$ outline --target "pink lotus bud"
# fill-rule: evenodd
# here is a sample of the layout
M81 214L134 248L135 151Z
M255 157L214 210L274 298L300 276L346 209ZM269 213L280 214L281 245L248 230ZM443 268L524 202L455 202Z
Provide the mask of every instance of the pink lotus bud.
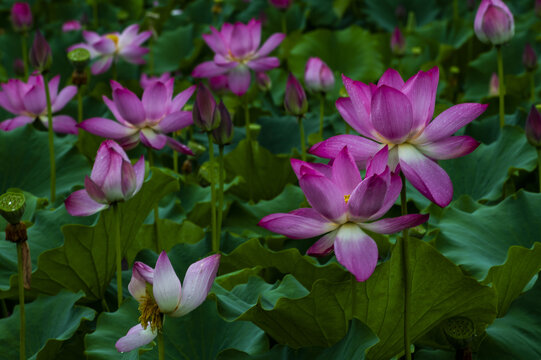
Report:
M495 73L493 73L490 80L489 85L489 95L490 97L494 97L499 95L499 79L497 74Z
M536 105L532 105L526 123L525 128L525 132L529 143L536 147L541 147L541 115L535 106Z
M23 59L18 58L14 60L13 67L14 72L17 77L22 77L25 75L24 64L22 60Z
M523 64L527 71L534 71L537 67L537 56L535 51L529 43L527 43L524 49L522 60Z
M262 91L267 91L271 89L272 83L270 78L267 73L263 72L257 72L256 75L256 82L258 86L258 88Z
M405 39L402 33L399 28L400 27L395 27L395 28L391 36L391 40L390 44L392 53L398 56L400 56L404 55L406 47Z
M216 144L221 145L225 145L230 144L233 139L233 132L234 128L232 120L229 112L223 102L222 100L217 107L217 111L219 111L220 115L220 123L218 127L212 131L213 138Z
M197 92L192 113L194 124L204 131L211 131L217 128L220 123L220 113L217 109L216 101L208 88L204 85L200 83L197 87Z
M216 92L218 92L223 91L228 89L228 79L227 75L217 75L219 76L210 77L209 80L209 84L212 90Z
M305 92L302 86L296 78L290 73L287 81L285 95L284 105L287 112L292 115L298 116L302 116L307 112L308 108L308 104Z
M77 31L81 29L81 25L79 21L75 20L71 20L66 22L62 25L62 31L64 32Z
M483 0L479 7L475 18L474 27L475 32L480 41L486 43L490 43L494 45L499 45L508 42L514 35L514 18L508 7L500 0Z
M29 4L25 2L17 2L12 5L11 11L11 19L13 27L16 31L23 31L27 30L32 26L33 20L32 13Z
M52 60L52 56L51 49L48 43L44 37L39 30L37 30L34 39L32 46L30 50L30 57L29 55L30 62L33 67L40 72L46 71L50 68Z
M335 81L334 76L331 70L321 59L314 57L308 59L308 61L306 65L304 78L306 86L309 91L316 92L328 92L334 88Z
M270 4L274 6L275 8L280 9L286 9L292 4L293 0L269 0Z

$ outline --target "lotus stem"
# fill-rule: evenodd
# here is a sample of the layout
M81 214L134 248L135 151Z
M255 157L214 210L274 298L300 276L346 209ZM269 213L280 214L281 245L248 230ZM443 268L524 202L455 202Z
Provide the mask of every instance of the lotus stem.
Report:
M21 41L22 55L24 70L24 78L25 82L27 80L29 71L28 70L28 62L29 64L28 57L28 52L26 39L27 35L26 31L21 34Z
M246 127L247 153L247 163L251 166L253 163L253 154L252 141L250 131L250 123L249 106L247 100L244 107L245 111L245 123ZM247 174L247 179L249 199L251 202L253 199L253 194L252 183L253 185L252 177L252 173L250 170Z
M81 123L83 120L83 105L82 90L82 86L79 86L78 89L77 93L78 109L78 123Z
M250 120L249 107L247 103L246 103L244 107L245 117L246 136L246 140L251 141L250 126Z
M116 60L117 59L113 58L111 72L112 70L112 76L113 80L117 81L117 69Z
M302 120L302 116L299 116L298 119L299 129L300 133L301 153L301 157L303 161L306 161L306 152L305 139L305 135L304 128Z
M156 239L156 243L157 251L159 252L165 249L160 239L159 224L159 202L155 205L154 210L154 227ZM151 148L148 148L149 167L154 167L154 162L153 153Z
M402 256L404 279L404 351L406 360L411 360L409 329L410 293L410 284L408 260L409 260L408 253L408 233L409 229L405 228L403 231L402 242ZM401 173L402 182L401 197L401 211L402 215L407 215L406 180L404 174Z
M210 164L209 169L210 184L211 192L211 225L212 231L211 235L212 243L212 251L216 253L219 251L219 241L217 237L216 220L216 194L214 184L214 147L211 132L208 132L209 154L209 160Z
M538 160L537 158L538 168L538 177L540 193L541 193L541 148L538 147L537 150Z
M50 194L51 202L53 205L56 197L55 192L56 171L55 162L54 135L53 129L52 118L52 112L50 94L46 75L43 73L43 79L46 98L47 109L48 125L48 140L49 144L50 164Z
M223 216L224 191L224 175L223 177L224 167L223 158L224 146L219 144L219 155L218 159L219 165L219 172L218 177L219 181L218 204L218 219L217 221L218 251L221 240L221 231Z
M500 129L505 125L505 113L504 100L505 90L504 79L503 58L502 53L501 46L496 46L497 52L498 73L499 87L499 113Z
M123 300L122 273L122 263L121 265L122 257L122 253L120 233L120 214L118 206L115 202L112 206L113 218L114 238L116 249L116 266L117 288L117 295L118 309L121 305Z
M98 12L98 0L94 0L92 1L93 19L93 23L94 29L98 29L99 25Z
M459 7L458 0L453 0L453 17L454 21L458 21L459 17Z
M531 102L534 103L535 101L535 71L531 71L530 73L529 71L530 78L530 82L531 98Z
M173 151L173 171L178 174L178 153L177 151ZM175 138L179 134L176 132L173 133L173 138Z
M323 138L323 134L324 116L324 104L325 98L323 94L321 94L320 105L320 115L319 130L320 140L324 139Z
M158 333L158 356L159 360L164 360L165 358L164 339L162 330L161 329Z
M19 358L22 360L26 360L25 351L25 302L24 285L23 254L22 247L22 243L17 243L18 269L18 284L19 300L20 322L20 348L19 352L20 354Z

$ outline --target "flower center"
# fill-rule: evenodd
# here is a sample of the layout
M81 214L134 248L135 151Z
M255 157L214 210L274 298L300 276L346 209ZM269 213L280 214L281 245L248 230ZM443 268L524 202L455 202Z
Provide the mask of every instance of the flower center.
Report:
M152 331L162 330L161 329L163 325L163 315L160 310L158 305L155 301L153 297L149 295L147 290L147 293L142 301L139 305L139 310L141 314L139 320L143 328L146 329L149 324L150 324Z
M254 56L254 54L248 54L246 55L242 58L235 57L232 53L231 50L228 50L228 57L227 55L228 60L240 63L241 64L245 64L250 61L251 61Z
M118 45L119 39L118 35L114 34L108 34L104 36L106 37L113 41L115 45L116 48L118 48Z
M344 200L346 204L347 204L351 195L349 193L348 195L344 195Z

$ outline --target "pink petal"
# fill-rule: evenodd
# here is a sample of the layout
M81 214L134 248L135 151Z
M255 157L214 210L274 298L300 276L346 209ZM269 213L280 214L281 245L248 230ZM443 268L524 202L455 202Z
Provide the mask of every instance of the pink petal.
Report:
M91 69L92 74L96 75L104 73L110 68L113 60L113 56L103 56L97 60L92 64Z
M136 174L134 170L133 165L128 161L122 161L121 178L121 185L123 196L125 200L130 199L134 195L137 188L137 183Z
M407 144L399 145L399 156L401 169L405 176L418 191L430 200L441 207L445 207L451 202L453 194L453 189L451 181L446 172L434 161L421 154L414 146Z
M432 118L434 112L434 108L439 77L439 71L438 67L434 67L430 71L426 72L421 71L413 77L409 79L403 88L402 91L409 99L412 106L413 124L411 134L415 134L426 126Z
M309 153L318 156L329 159L335 158L345 145L350 153L360 167L364 167L366 163L373 155L379 151L382 145L378 143L360 136L352 135L338 135L316 144L310 148Z
M410 214L392 218L387 218L370 223L364 223L358 224L363 228L376 233L385 234L392 234L400 231L406 228L414 227L426 222L430 216L428 214L424 215L418 214Z
M304 239L314 237L326 233L335 229L337 225L321 216L316 210L308 208L304 208L288 213L282 213L272 214L265 217L258 223L258 225L270 231L281 234L292 239Z
M133 128L133 124L132 124L124 119L123 118L120 114L116 106L115 102L111 100L105 96L102 96L103 101L112 113L116 120L126 127ZM119 88L123 88L118 83L111 81L111 83L113 91L114 91Z
M447 159L451 159L467 155L475 150L479 146L479 142L469 136L452 136L448 138L440 140L436 142L419 145L417 147L421 152L430 158L440 160Z
M215 53L224 55L227 54L227 51L225 46L224 46L222 38L219 32L213 27L211 27L211 34L204 34L202 35L203 39L207 44Z
M168 313L175 311L179 305L181 297L181 283L175 272L165 251L162 251L156 263L154 274L153 292L154 298L159 307L161 312Z
M84 39L87 43L92 44L100 40L101 38L102 37L95 32L83 30L82 34Z
M122 190L122 164L126 161L122 156L112 149L108 149L109 155L109 166L106 174L103 180L103 185L102 183L101 188L106 195L108 202L112 203L116 201L125 200L124 194ZM91 178L94 173L94 168L91 175ZM95 182L99 184L96 180Z
M389 146L385 145L375 154L373 158L368 161L366 169L366 176L367 178L372 175L376 174L380 174L384 172L388 166L389 152L388 147Z
M338 262L342 264L349 271L356 277L357 281L365 281L371 276L377 264L378 258L378 249L375 242L355 224L348 223L340 227L336 236L334 243L334 249Z
M349 153L347 146L345 146L334 160L332 167L332 180L342 192L343 195L350 195L352 192L362 180L359 170L354 160Z
M119 139L130 136L134 134L139 131L136 129L130 128L112 120L107 119L103 118L91 118L84 121L77 126L91 133L102 137L114 139Z
M250 32L245 25L240 23L236 23L233 30L231 43L229 44L232 55L237 58L243 58L247 55L253 50L252 39Z
M334 246L334 241L335 241L338 230L333 231L324 235L309 248L306 253L307 255L319 257L320 256L326 256L330 254L333 250Z
M160 82L156 82L155 84L147 88L144 92L142 98L142 103L146 117L146 119L155 120L160 119L164 115L166 111L169 106L171 99L167 97L167 90L164 84Z
M157 331L152 332L151 326L147 326L144 330L141 324L137 324L129 330L127 334L116 342L115 346L117 350L122 353L128 352L133 350L137 348L148 344L158 335Z
M177 111L168 115L162 120L154 126L154 128L165 134L180 130L188 126L193 124L193 117L191 111Z
M358 107L354 106L353 97L349 98L340 98L336 101L335 105L340 114L345 121L355 130L362 135L366 137L373 138L375 131L370 118L370 114L365 110L364 106L360 106Z
M18 116L12 119L7 119L1 122L0 123L0 130L6 131L10 131L17 128L21 127L34 121L34 118L26 116Z
M351 215L357 219L367 219L379 211L383 204L387 191L387 183L383 177L376 175L367 178L360 183L351 194L348 203L348 208Z
M132 272L132 276L129 284L128 285L128 289L130 293L137 301L141 303L147 295L146 288L147 283L153 284L154 269L143 263L136 260L133 265Z
M225 74L229 69L225 67L220 67L216 65L213 61L208 61L200 64L196 66L192 72L191 76L197 78L207 78Z
M98 203L91 199L86 190L82 189L75 192L70 195L65 201L65 206L68 213L73 216L88 216L96 213L108 207L110 205Z
M59 133L72 134L77 135L78 133L77 122L71 116L63 115L57 115L52 118L53 131ZM48 123L43 116L41 118L42 122L47 129L48 127Z
M251 36L252 49L255 51L259 46L260 45L261 37L261 21L253 19L252 18L248 24L249 32Z
M173 149L174 150L183 154L189 155L193 156L194 154L192 150L187 146L170 137L166 137L167 139L167 145Z
M373 220L378 219L385 215L389 210L396 202L399 196L402 189L402 181L398 172L397 172L390 175L390 180L387 185L387 191L383 202L379 210L371 216L368 220Z
M173 99L170 108L172 112L181 110L189 99L193 94L197 86L193 85L176 95Z
M104 36L98 41L94 43L93 44L94 49L103 54L107 54L108 55L114 53L116 49L116 45L115 45L114 41L109 38Z
M135 172L136 182L136 187L134 193L134 195L138 193L142 186L145 178L145 162L144 157L142 154L140 158L133 166L133 168Z
M95 201L101 204L107 204L108 202L105 194L99 186L88 176L86 176L85 179L84 183L85 185L85 189L88 195Z
M253 60L249 61L246 65L253 70L257 72L262 72L270 70L275 68L279 66L280 62L278 58L274 57L262 57L264 58L260 58Z
M59 111L76 95L77 91L77 87L72 85L70 85L61 90L57 97L52 105L52 111L53 113Z
M20 105L21 107L17 107L12 104L5 92L0 92L0 107L4 108L4 109L13 114L17 114L23 111L24 109L23 107L22 109L23 104L21 103Z
M131 46L125 46L119 54L120 57L129 63L141 65L146 63L146 62L143 57L143 55L147 54L149 51L149 49L140 47L135 45Z
M310 163L300 160L292 158L290 161L292 168L296 175L299 180L304 174L302 170L303 167L312 169L321 174L329 178L333 177L332 176L332 167L328 165L321 163Z
M282 42L286 35L281 33L275 33L269 37L257 52L257 57L262 57L266 56L276 48Z
M331 220L337 223L341 223L345 221L346 213L346 205L344 197L340 189L338 189L334 183L323 175L316 175L306 174L301 177L299 184L311 206L322 215Z
M249 68L242 65L240 65L235 68L230 70L228 73L228 84L229 88L234 94L238 96L242 96L249 89L251 80L251 76Z
M220 254L215 254L193 263L188 269L183 281L184 285L179 307L171 316L178 317L185 315L195 309L205 300L217 274L220 258Z
M139 125L145 121L145 110L142 103L136 95L127 89L117 89L113 91L113 99L118 110L122 118L134 125Z
M412 127L413 122L412 115L412 107L408 97L401 92L391 87L384 85L378 88L372 98L371 109L372 123L375 129L385 138L389 141L395 144L401 144L408 136Z
M141 130L140 134L141 142L146 146L158 150L162 149L166 145L167 141L167 136L157 133L153 129L145 128Z
M395 70L391 68L389 68L381 77L378 82L377 86L380 87L383 85L385 85L393 88L399 90L404 86L404 82L400 74Z
M46 108L46 99L44 87L34 86L27 92L23 98L23 102L25 107L28 112L35 115L39 115L43 113Z
M60 75L57 75L52 78L48 83L50 99L52 104L54 104L56 100L58 92L58 88L60 80ZM44 88L43 91L45 91Z

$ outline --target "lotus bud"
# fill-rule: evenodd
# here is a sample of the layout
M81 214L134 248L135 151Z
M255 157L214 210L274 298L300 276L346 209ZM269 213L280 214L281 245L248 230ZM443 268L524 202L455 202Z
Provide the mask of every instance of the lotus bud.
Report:
M493 73L490 80L489 85L489 96L491 97L500 95L499 94L499 79L497 74L495 73Z
M270 4L274 6L275 8L280 9L286 9L292 4L293 0L269 0Z
M535 51L532 46L528 43L527 43L524 49L522 60L524 66L526 70L530 72L535 70L537 67L537 56Z
M51 49L48 43L44 37L39 30L37 30L34 39L32 46L30 50L30 57L29 55L31 65L37 70L42 73L50 68L52 61L52 56Z
M308 61L306 65L304 78L307 89L313 92L328 92L334 88L335 81L334 76L331 70L321 59L314 57L308 59Z
M17 77L22 77L25 75L24 64L22 60L23 59L18 58L14 60L13 67L14 72Z
M32 27L33 20L32 13L29 4L25 2L17 2L12 5L11 11L11 19L13 27L16 31L25 31Z
M308 108L308 104L305 92L302 86L296 78L290 73L287 81L285 95L284 105L287 112L292 115L298 116L302 116L307 112Z
M217 75L219 76L210 77L209 80L209 84L212 90L216 92L218 92L223 91L228 89L228 80L227 75Z
M216 110L216 102L210 90L204 84L199 84L197 88L197 92L192 113L194 124L204 131L211 131L219 126L220 120L220 112Z
M536 107L532 105L526 121L525 130L526 135L529 143L536 147L541 147L541 115Z
M222 100L218 106L216 112L220 114L220 123L218 127L212 131L213 138L216 144L221 145L225 145L230 144L233 138L233 129L234 129L230 114Z
M395 27L395 28L391 36L391 40L390 44L392 53L395 55L400 56L404 55L406 49L406 45L404 36L399 27Z
M514 18L508 7L500 0L483 0L479 7L475 18L474 27L475 32L480 41L486 43L490 43L494 45L500 45L509 41L514 35Z
M270 78L267 73L263 72L257 72L256 75L256 81L258 88L262 91L269 91L272 85L272 82Z

